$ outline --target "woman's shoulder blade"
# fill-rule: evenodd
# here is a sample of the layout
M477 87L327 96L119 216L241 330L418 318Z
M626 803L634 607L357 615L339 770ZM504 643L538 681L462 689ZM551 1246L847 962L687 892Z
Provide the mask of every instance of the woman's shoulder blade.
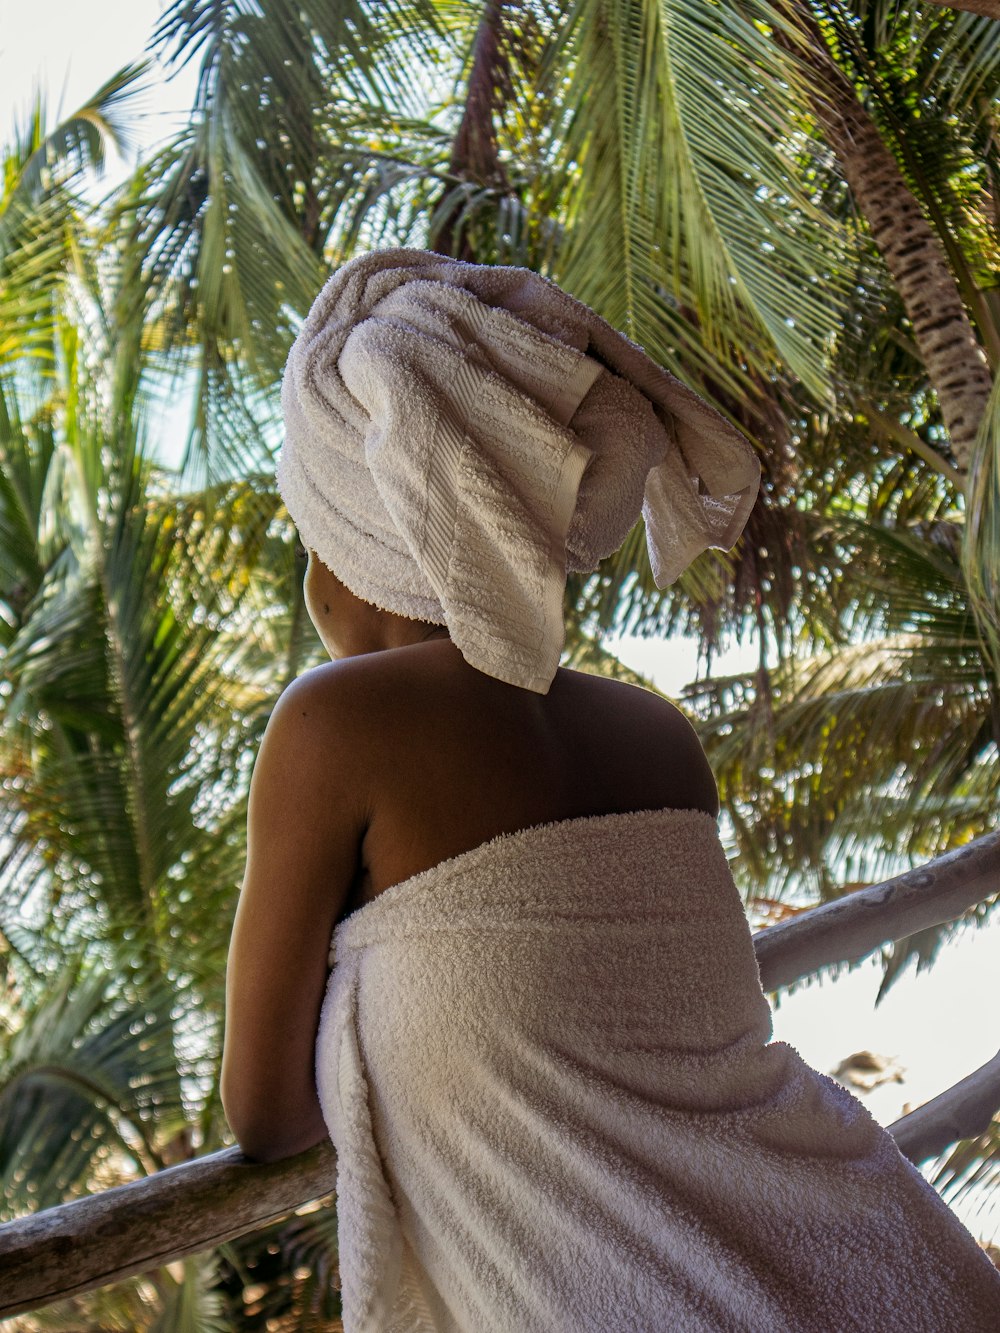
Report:
M468 666L445 640L327 663L303 674L283 693L279 708L294 715L294 729L317 758L354 755L374 781L393 788L410 772L433 776L440 790L480 788L494 771L501 786L520 772L518 784L566 791L566 813L591 813L622 808L699 807L716 816L719 808L717 785L693 724L679 707L657 693L627 683L560 669L548 695L537 695L497 681Z

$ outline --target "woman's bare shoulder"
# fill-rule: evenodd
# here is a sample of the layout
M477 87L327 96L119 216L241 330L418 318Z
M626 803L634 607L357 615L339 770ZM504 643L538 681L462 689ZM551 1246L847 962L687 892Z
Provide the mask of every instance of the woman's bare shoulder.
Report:
M319 726L332 722L339 730L346 725L363 728L378 723L379 714L419 686L419 679L406 650L391 650L355 656L318 665L307 670L293 680L280 696L275 712L297 711L301 716L308 716Z
M580 704L587 702L665 729L676 728L679 732L696 736L691 720L679 705L656 691L633 683L563 668L557 673L556 684L579 699Z
M453 783L481 788L488 772L519 772L522 790L533 773L540 788L576 791L586 778L587 791L567 800L572 805L615 808L621 803L639 808L662 806L697 807L719 813L716 782L694 726L681 709L658 693L625 683L561 668L547 696L535 695L489 678L467 665L450 642L440 641L351 658L317 667L301 676L282 698L282 706L295 709L303 742L321 756L353 756L359 778L370 780L374 791L404 789L407 772L420 773L422 786L433 771L435 789L449 789Z
M464 713L474 714L474 704L469 700L468 675L479 676L459 658L460 670L442 649L452 646L434 643L369 653L319 665L303 673L285 689L274 712L293 715L301 743L320 754L352 755L368 769L397 762L409 749L426 745L429 734L447 720L450 729Z
M717 783L693 722L679 706L658 693L633 684L573 671L560 671L555 687L562 691L564 709L593 735L593 744L611 758L618 754L628 769L661 790L659 805L704 808L717 817L720 807Z

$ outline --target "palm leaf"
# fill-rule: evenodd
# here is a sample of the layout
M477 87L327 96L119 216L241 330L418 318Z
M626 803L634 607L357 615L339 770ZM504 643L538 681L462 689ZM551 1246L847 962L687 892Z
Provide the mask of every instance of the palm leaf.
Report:
M152 1333L226 1333L232 1326L223 1316L223 1298L216 1288L218 1277L216 1263L212 1257L199 1255L184 1260L181 1266L182 1274L177 1281L168 1273L159 1274L159 1285L164 1293L159 1314L149 1326Z
M155 983L125 982L120 968L113 973L78 959L67 960L60 975L20 996L17 1027L4 1038L0 1066L0 1176L5 1216L53 1205L92 1186L96 1172L112 1163L116 1178L124 1172L142 1174L160 1164L152 1136L183 1120L183 1108L177 1100L177 1070L171 1018L172 992Z
M982 641L984 654L992 665L995 690L1000 691L1000 538L1000 373L994 380L988 411L980 431L973 467L962 553L962 567Z
M572 9L553 76L568 78L565 156L576 165L577 202L572 209L572 236L559 262L559 278L670 367L677 362L671 343L678 319L663 318L662 304L693 313L704 350L737 372L728 347L738 339L743 360L765 375L778 354L821 399L829 395L826 366L842 262L835 230L819 216L798 178L791 138L802 84L792 65L765 36L764 24L782 25L775 12L762 5L722 16L716 6L685 1L614 6L583 0Z
M964 1140L953 1146L932 1165L932 1182L947 1200L965 1197L972 1191L995 1187L1000 1168L1000 1120L994 1119L986 1131L975 1139Z
M49 132L45 131L45 109L41 98L36 99L27 127L20 135L14 153L18 166L11 185L11 167L8 159L4 209L25 209L35 206L44 197L88 170L99 173L104 167L107 147L111 145L124 154L130 146L130 101L146 68L142 63L121 68L71 115L60 122Z

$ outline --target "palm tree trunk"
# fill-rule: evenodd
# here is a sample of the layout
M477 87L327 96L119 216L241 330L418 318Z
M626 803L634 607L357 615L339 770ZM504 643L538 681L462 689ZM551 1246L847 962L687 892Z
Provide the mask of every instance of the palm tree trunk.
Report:
M494 183L505 187L506 177L499 157L496 133L495 116L504 93L510 90L509 62L504 39L505 9L510 8L510 0L486 0L474 41L463 116L453 142L449 166L451 176L483 184ZM461 202L450 208L434 230L429 248L446 255L455 255L456 231L462 208ZM461 250L455 257L474 263L476 258L467 235L463 235Z
M816 116L839 162L856 203L896 285L913 328L914 339L937 396L959 470L967 475L978 430L985 414L991 387L989 366L963 302L944 249L873 120L857 97L854 88L829 55L822 33L802 0L792 0L791 13L807 40L805 45L792 47L787 38L775 34L813 74L812 101Z

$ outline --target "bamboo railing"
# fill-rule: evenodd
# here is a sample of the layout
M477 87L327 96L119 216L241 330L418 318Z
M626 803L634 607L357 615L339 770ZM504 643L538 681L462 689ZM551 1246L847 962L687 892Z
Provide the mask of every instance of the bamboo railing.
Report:
M12 1315L156 1268L173 1260L211 1248L286 1216L297 1208L334 1192L336 1156L328 1143L295 1157L266 1165L251 1163L234 1148L163 1170L155 1175L0 1226L0 1317ZM989 834L919 868L809 911L753 936L764 990L786 986L829 964L859 961L886 942L959 918L968 909L1000 892L1000 834ZM952 1142L983 1133L1000 1107L1000 1051L987 1065L889 1127L901 1151L916 1164L937 1155Z

